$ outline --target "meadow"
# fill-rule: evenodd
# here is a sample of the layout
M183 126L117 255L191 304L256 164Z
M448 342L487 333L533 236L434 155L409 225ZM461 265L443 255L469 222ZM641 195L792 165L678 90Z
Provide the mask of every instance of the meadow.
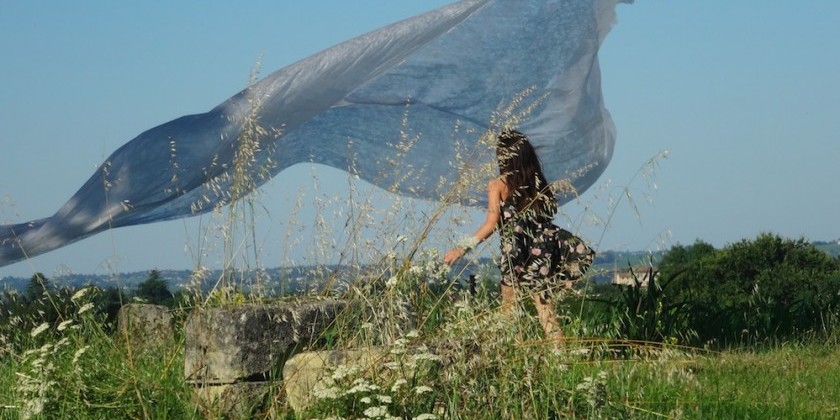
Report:
M765 418L836 418L840 413L840 351L836 333L805 335L780 341L769 340L719 348L685 345L676 340L646 341L625 337L626 315L605 321L603 308L593 308L579 300L557 305L565 317L566 343L546 342L530 306L526 304L512 316L501 313L494 282L481 282L475 295L444 279L443 272L433 259L407 269L395 282L370 283L343 297L365 303L343 314L325 334L324 349L373 348L388 350L379 369L369 370L350 365L337 367L315 389L316 403L304 412L293 412L285 402L282 378L277 378L272 392L259 406L242 408L241 418ZM177 340L163 351L151 353L138 350L114 333L112 322L96 303L99 290L84 288L72 293L50 292L37 297L27 318L4 318L0 391L0 417L13 418L218 418L222 413L197 401L183 375L183 331L177 327ZM41 323L45 306L56 305L56 321ZM192 308L180 304L171 309L181 321ZM227 297L252 302L251 296ZM220 300L205 305L233 305Z

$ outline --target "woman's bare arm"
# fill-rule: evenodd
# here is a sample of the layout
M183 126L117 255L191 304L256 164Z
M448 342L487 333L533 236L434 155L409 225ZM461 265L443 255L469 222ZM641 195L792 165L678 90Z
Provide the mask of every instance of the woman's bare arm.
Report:
M500 205L504 194L506 190L506 185L499 179L493 179L488 184L488 206L485 221L472 236L476 245L477 244L484 241L495 231L500 219ZM444 262L447 264L452 264L465 255L468 250L463 247L455 247L446 252L444 256Z

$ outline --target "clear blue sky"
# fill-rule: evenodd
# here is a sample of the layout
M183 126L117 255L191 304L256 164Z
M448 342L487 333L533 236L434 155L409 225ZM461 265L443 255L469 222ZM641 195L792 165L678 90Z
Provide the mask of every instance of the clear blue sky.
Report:
M590 213L608 217L609 196L616 200L648 159L667 148L671 155L656 168L656 191L639 176L629 189L638 203L638 213L621 201L608 227L586 224L581 233L604 249L654 249L700 238L718 247L768 230L789 237L829 240L840 238L838 179L840 175L840 57L834 44L840 37L840 2L817 0L805 2L771 1L762 2L641 0L637 4L618 6L619 20L600 51L604 96L619 133L613 159L600 184L564 209L576 219ZM108 155L140 132L183 115L205 112L243 88L261 54L263 75L339 42L403 18L450 3L444 0L363 0L255 1L244 3L193 1L165 2L29 2L0 0L0 223L20 222L50 216L80 187ZM35 270L51 275L63 272L106 273L162 268L188 269L194 265L195 229L198 220L194 219L125 228L93 237L31 260L0 268L0 276L30 276ZM283 221L297 192L312 185L310 168L297 167L281 174L267 187L262 202L272 214L260 232L267 238L283 235ZM346 176L335 170L318 168L322 195L346 195Z

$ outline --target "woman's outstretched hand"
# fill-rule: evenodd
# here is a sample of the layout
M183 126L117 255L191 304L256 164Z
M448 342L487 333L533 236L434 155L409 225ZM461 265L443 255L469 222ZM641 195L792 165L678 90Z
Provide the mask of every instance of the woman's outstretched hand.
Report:
M444 264L451 265L461 258L465 255L465 249L457 247L447 251L444 255Z

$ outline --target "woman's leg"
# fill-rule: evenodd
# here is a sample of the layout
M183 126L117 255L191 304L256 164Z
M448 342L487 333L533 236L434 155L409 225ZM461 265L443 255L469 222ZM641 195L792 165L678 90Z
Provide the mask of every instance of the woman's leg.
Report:
M552 304L550 301L542 299L539 293L533 294L535 308L536 308L539 320L544 330L546 339L554 339L562 342L564 339L564 334L558 320Z
M514 308L516 304L516 293L514 287L501 284L501 309L503 313L508 315L512 314Z

